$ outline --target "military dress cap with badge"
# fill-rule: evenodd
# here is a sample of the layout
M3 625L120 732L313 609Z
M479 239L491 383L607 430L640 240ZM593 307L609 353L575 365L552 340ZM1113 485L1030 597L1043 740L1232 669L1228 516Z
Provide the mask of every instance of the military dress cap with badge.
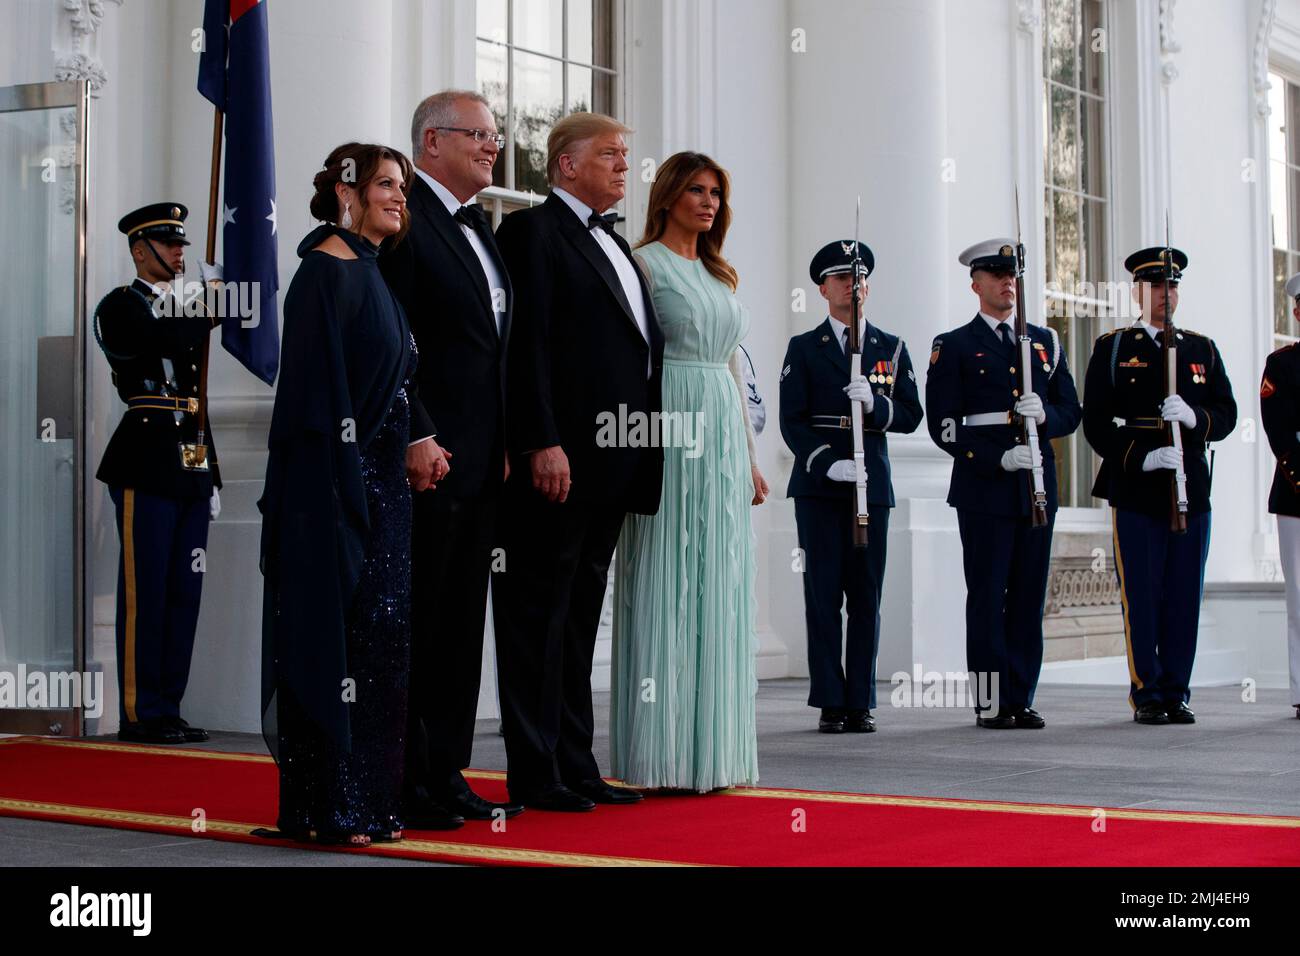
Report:
M884 574L889 511L895 505L886 433L912 433L923 418L914 370L903 340L862 318L861 337L863 384L872 397L870 410L863 402L863 452L868 481L869 533L865 550L852 545L852 522L856 515L854 469L845 466L853 457L850 359L843 346L848 323L830 315L820 325L790 339L780 378L779 418L782 436L796 458L786 494L794 499L799 539L806 560L803 578L811 680L809 705L822 710L820 729L826 732L872 732L876 726L869 710L875 706L875 664L879 640L879 605ZM810 260L809 277L817 285L851 272L855 249L852 239L827 244ZM875 256L867 244L856 244L864 277L875 271ZM847 599L848 621L846 638L840 612ZM840 668L843 644L847 643L847 668Z
M118 225L133 250L142 242L143 256L135 280L108 293L95 309L93 331L111 366L113 386L127 407L103 454L96 477L110 487L121 544L116 629L120 709L120 739L151 744L205 741L207 733L181 720L179 709L188 676L202 587L202 566L195 567L195 554L206 548L208 527L220 478L210 427L205 419L201 444L199 416L203 348L217 321L199 301L190 310L201 314L188 316L164 283L176 275L156 246L188 245L184 224L188 210L180 203L168 202L147 205L123 216Z
M1144 316L1132 325L1102 335L1094 346L1085 381L1084 433L1102 461L1092 493L1112 505L1116 573L1121 591L1130 675L1130 701L1136 722L1147 724L1194 723L1195 716L1187 705L1198 628L1204 567L1209 545L1211 468L1206 446L1227 437L1236 425L1237 407L1219 350L1211 339L1173 322L1176 353L1174 396L1166 394L1163 317L1159 329ZM1136 285L1177 288L1190 261L1182 250L1156 245L1136 252L1124 259ZM1171 520L1173 476L1177 458L1170 429L1178 427L1182 446L1181 466L1186 478L1187 511L1176 531Z
M968 670L997 676L997 711L991 714L992 700L976 707L977 726L991 729L1042 728L1046 722L1032 707L1043 655L1042 612L1050 558L1052 527L1057 506L1057 480L1051 439L1068 436L1077 428L1082 412L1061 339L1054 329L1026 323L1032 358L1030 371L1034 397L1022 395L1021 343L1016 339L1014 308L1004 321L979 311L970 322L934 338L926 384L927 423L933 441L953 458L948 504L957 510L966 586L966 638ZM993 238L971 245L957 259L970 272L973 291L979 272L1015 277L1019 269L1016 241L1008 238ZM1037 421L1048 517L1047 526L1033 527L1029 475L1021 410Z

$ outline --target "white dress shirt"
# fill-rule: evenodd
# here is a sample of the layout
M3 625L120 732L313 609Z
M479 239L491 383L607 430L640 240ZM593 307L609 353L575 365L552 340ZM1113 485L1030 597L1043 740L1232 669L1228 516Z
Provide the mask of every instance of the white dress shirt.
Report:
M456 223L473 249L483 270L493 307L498 335L502 333L503 328L505 301L504 285L501 275L481 238L469 227L461 223ZM445 186L421 169L416 168L416 172L430 187L445 206L450 214L455 215L462 205L457 199Z
M631 260L604 229L597 227L590 227L591 234L614 267L639 330L646 342L650 342L648 319L643 296L636 269ZM594 210L563 189L557 187L552 190L579 218L583 224L587 224ZM648 364L647 378L651 371Z
M995 336L1001 341L1002 337L998 327L1002 324L1006 324L1008 328L1013 344L1017 341L1015 332L1014 321L1014 317L1004 320L1000 320L982 312L978 313L988 324Z

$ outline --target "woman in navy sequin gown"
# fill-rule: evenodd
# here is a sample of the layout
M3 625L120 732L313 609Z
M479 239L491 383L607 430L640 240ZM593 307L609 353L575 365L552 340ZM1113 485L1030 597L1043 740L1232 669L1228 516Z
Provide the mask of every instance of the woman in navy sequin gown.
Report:
M263 729L280 771L279 835L353 847L399 838L409 652L411 511L405 464L409 420L408 389L417 357L405 316L378 271L376 256L381 241L404 236L408 222L405 203L412 167L401 153L377 145L347 144L333 151L316 179L311 214L327 223L310 233L297 248L302 261L285 298L281 365L269 442L270 452L263 500L262 568L265 580L263 640Z

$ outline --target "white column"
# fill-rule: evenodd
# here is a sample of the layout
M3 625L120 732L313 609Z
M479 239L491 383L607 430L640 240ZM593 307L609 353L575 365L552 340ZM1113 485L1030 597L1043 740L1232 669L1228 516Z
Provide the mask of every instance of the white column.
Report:
M827 242L852 238L855 197L862 197L862 237L877 257L865 314L874 323L905 338L922 393L932 336L958 324L955 307L965 315L968 303L948 301L956 251L948 235L949 179L957 169L947 141L947 92L946 5L938 0L860 0L851 4L791 0L790 29L802 30L807 52L792 52L790 78L791 220L790 270L808 294L808 312L791 316L790 334L806 331L824 319L824 303L806 272L813 253ZM964 590L954 516L943 501L951 460L932 445L923 425L916 435L889 438L898 507L892 512L879 670L882 679L919 661L927 668L959 668L964 660ZM802 602L790 601L782 624L792 632L803 632ZM963 164L960 175L977 175L975 163Z

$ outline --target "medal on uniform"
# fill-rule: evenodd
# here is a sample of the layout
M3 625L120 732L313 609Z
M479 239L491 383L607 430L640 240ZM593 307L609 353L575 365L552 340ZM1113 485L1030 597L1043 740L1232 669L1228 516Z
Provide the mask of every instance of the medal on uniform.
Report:
M1203 384L1207 381L1206 370L1204 364L1191 363L1189 366L1192 372L1192 379L1194 384Z

